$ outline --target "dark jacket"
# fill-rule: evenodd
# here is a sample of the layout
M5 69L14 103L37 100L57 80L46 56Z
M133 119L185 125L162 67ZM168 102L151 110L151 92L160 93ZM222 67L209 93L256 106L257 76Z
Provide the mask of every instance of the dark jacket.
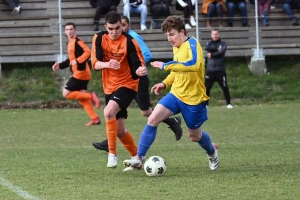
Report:
M206 71L225 71L225 58L224 60L226 49L227 51L227 46L225 42L221 41L221 39L214 41L212 40L206 43L205 50L208 52L206 53L211 53L211 58L206 58Z
M291 5L292 8L299 8L300 6L300 0L280 0L279 2L282 4L286 3Z
M242 2L246 2L246 0L226 0L226 4L227 2L231 2L237 5Z
M161 4L167 5L167 6L171 7L172 0L150 0L150 10L152 13L154 9Z
M250 3L254 5L255 5L255 0L249 0ZM275 1L276 0L272 0L271 4L273 4Z
M120 2L120 0L89 0L91 6L95 8L98 6L100 6L104 8L109 8L114 5L114 6L118 6Z

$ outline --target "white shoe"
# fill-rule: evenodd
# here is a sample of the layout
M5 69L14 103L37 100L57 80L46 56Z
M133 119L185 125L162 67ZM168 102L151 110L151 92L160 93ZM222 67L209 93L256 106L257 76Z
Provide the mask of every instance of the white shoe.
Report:
M147 26L143 24L141 24L141 30L147 30Z
M192 15L190 18L190 22L192 26L196 26L196 22L194 17Z
M19 11L18 7L15 7L12 11L11 15L15 15L19 12L18 9Z
M138 170L142 169L142 164L138 165L137 167L129 166L122 170L125 171L131 171ZM131 157L131 160L134 160L135 158L136 157L138 157L139 161L140 159L138 156L135 156L135 157ZM142 158L141 161L143 164L145 162L145 158ZM126 160L122 163L126 166L124 163L126 161L128 164L128 160Z
M143 159L138 156L135 156L133 157L129 160L125 160L123 161L123 165L127 167L127 168L130 167L137 168L141 169L142 167Z
M218 145L214 143L212 143L213 146L215 150L216 151L212 154L208 155L209 165L210 169L212 170L216 170L219 166L218 150Z
M107 167L110 168L116 168L118 163L118 159L117 156L111 153L109 153L108 156L108 160Z
M228 109L232 109L234 107L230 104L228 104L227 107Z
M189 5L182 0L177 0L177 2L183 7L187 7L185 6Z
M185 24L185 29L192 29L192 28L189 24Z
M17 6L19 7L16 7L17 12L20 16L21 12L21 6Z

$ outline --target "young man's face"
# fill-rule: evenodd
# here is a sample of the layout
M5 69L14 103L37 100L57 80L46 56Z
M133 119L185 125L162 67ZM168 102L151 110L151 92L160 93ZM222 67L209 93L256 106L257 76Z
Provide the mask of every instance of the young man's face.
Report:
M167 36L168 40L173 47L178 47L184 42L183 37L184 36L185 36L183 28L180 32L176 31L178 30L172 29L164 34L168 35Z
M219 32L217 31L212 31L211 34L212 40L216 41L217 40L219 39Z
M75 37L75 34L76 32L73 25L68 25L66 26L65 27L65 32L66 36L70 39Z
M125 19L122 19L122 26L123 32L129 33L128 32L129 28L130 30L130 25L127 23Z
M105 27L109 34L109 37L113 40L118 39L122 34L122 26L120 22L118 22L114 24L106 23Z

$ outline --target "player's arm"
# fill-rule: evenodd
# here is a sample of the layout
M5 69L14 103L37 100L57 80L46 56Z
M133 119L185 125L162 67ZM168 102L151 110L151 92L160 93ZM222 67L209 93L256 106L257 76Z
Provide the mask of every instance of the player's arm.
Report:
M127 42L128 48L128 61L133 79L137 79L141 76L145 76L147 71L143 55L142 54L140 47L136 40L132 39L129 38L131 37L127 37L127 40L130 40Z
M155 84L151 89L151 93L153 92L157 95L159 95L160 91L170 86L174 81L175 77L175 73L171 72L166 78L165 80L160 83Z
M92 45L91 56L91 60L92 68L95 70L101 70L105 68L105 66L103 60L102 42L102 33L100 32L93 36Z
M200 67L201 67L201 63L203 63L203 54L202 49L199 43L196 39L192 38L189 41L189 45L187 45L187 49L186 50L188 53L188 57L186 61L181 62L175 61L171 61L163 64L162 69L162 70L176 72L195 72L199 71Z
M213 45L212 46L210 41L206 43L205 50L210 53L215 52L219 51L218 50L218 48Z
M70 66L70 62L69 58L63 61L64 62L59 63L59 67L60 69L64 69Z
M211 53L211 57L220 57L224 56L225 53L227 49L227 46L225 42L221 42L221 43L218 48L218 51L216 52Z
M134 38L137 42L139 45L143 55L145 63L147 63L152 59L152 55L149 48L148 47L145 43L142 37L138 35L135 37Z
M77 45L81 46L79 47L82 48L83 52L80 56L76 58L77 63L83 63L87 62L91 55L91 51L89 47L87 46L83 40L79 40L76 44Z
M91 52L89 48L85 43L84 41L78 39L75 44L75 52L75 56L78 54L78 50L81 55L76 58L77 59L70 62L70 63L73 67L73 65L77 65L77 69L80 71L82 71L86 69L86 63L90 57L91 53Z

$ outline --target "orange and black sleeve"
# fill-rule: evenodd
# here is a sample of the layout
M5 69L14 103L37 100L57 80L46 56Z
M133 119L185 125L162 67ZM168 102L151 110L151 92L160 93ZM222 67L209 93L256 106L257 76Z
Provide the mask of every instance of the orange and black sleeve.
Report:
M85 43L84 41L79 39L80 38L76 38L75 49L75 56L77 64L77 69L80 71L82 71L86 69L86 64L91 55L91 52L89 48Z
M93 38L92 44L91 59L92 67L95 71L95 63L98 61L103 61L103 57L102 46L101 47L102 43L102 32L98 32L100 33L95 34Z

